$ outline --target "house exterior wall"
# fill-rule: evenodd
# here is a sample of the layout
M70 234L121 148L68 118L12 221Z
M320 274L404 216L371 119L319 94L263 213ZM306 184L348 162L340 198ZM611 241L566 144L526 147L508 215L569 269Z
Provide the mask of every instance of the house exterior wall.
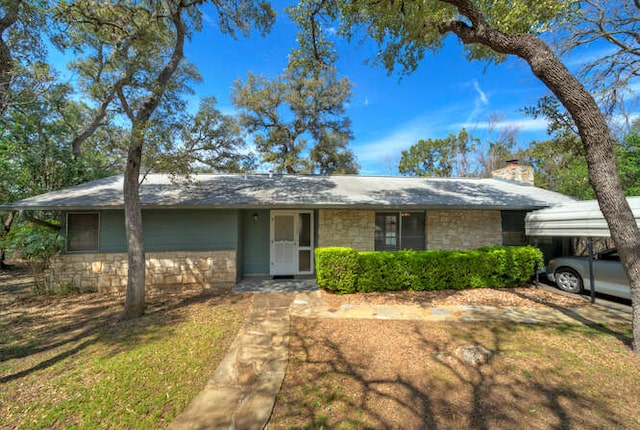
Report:
M270 210L246 210L242 212L240 249L239 251L241 262L239 269L243 275L268 275L270 268ZM257 215L257 220L254 220L254 215Z
M351 247L359 251L374 251L375 219L375 212L368 210L336 210L320 209L318 215L318 237L317 246L321 247L338 246Z
M142 211L145 246L145 251L198 251L236 249L238 245L239 228L238 211L234 210L212 210L153 209ZM123 210L105 210L100 212L99 251L109 253L127 252L124 214Z
M426 230L427 242L427 249L450 250L471 249L484 246L497 246L502 245L502 222L501 211L497 210L427 210L427 226Z
M236 250L225 250L223 251L180 251L150 252L146 254L146 287L159 288L181 285L190 285L208 288L218 285L235 284L237 275ZM85 291L93 291L123 293L126 289L128 265L127 253L87 253L85 254L62 254L55 257L48 272L49 281L59 285L73 285Z
M147 249L146 280L148 288L181 284L207 286L235 283L242 275L269 273L269 210L215 211L205 210L145 211L145 245ZM121 211L102 211L100 219L100 253L69 253L59 255L52 263L49 279L60 284L71 284L86 290L124 292L127 281L127 255L124 251L124 219ZM470 249L482 246L499 245L503 244L501 210L426 210L426 248L447 250ZM321 209L317 211L316 247L337 246L352 247L359 251L372 251L375 247L375 210ZM118 251L104 252L105 248ZM254 214L259 216L254 223Z

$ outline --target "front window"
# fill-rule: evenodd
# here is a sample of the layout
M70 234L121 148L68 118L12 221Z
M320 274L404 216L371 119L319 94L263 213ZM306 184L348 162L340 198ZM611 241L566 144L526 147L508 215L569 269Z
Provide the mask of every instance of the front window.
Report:
M376 213L375 218L375 251L393 251L405 249L421 250L425 250L425 216L424 212L396 212L392 213Z
M99 213L68 213L66 226L67 230L67 251L74 252L84 251L97 252L99 247L98 243L99 233Z

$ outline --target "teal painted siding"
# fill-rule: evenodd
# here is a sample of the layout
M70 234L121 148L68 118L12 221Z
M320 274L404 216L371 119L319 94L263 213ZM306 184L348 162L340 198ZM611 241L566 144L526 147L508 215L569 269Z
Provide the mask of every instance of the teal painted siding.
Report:
M242 251L241 256L241 270L244 275L261 274L269 274L270 254L270 210L246 210L241 212L241 247ZM254 223L253 215L258 214L258 220Z
M239 228L238 211L234 210L143 210L143 223L146 251L192 251L225 250L236 249L238 244ZM126 238L123 211L101 211L100 222L100 252L126 252Z
M228 250L237 248L238 228L238 211L234 210L211 211L207 210L149 210L143 212L143 222L145 233L145 248L149 251L179 251Z
M100 211L99 247L100 252L125 252L127 248L126 239L124 215L124 211L118 211Z

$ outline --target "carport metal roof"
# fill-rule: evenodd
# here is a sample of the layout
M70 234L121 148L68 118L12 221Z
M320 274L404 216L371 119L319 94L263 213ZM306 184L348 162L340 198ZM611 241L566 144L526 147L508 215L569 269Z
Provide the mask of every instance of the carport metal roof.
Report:
M600 209L597 200L590 200L564 204L538 210L528 213L525 222L526 236L550 236L573 237L610 237L610 232L608 226ZM638 225L640 226L640 196L627 198Z

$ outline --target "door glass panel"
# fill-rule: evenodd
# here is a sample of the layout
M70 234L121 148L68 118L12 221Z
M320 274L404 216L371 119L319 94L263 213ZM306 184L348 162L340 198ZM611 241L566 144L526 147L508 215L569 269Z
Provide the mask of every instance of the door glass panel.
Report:
M274 241L294 241L294 230L293 226L294 222L294 217L290 216L276 215L274 221Z
M309 250L300 250L299 253L299 271L302 272L307 272L311 271L311 251Z
M425 216L424 212L402 212L401 215L402 224L401 229L402 232L401 237L401 249L424 250L425 248Z
M390 214L378 213L375 218L375 250L382 251L397 250L398 228L398 214Z
M299 213L299 245L303 247L307 246L311 246L311 214L307 213Z

